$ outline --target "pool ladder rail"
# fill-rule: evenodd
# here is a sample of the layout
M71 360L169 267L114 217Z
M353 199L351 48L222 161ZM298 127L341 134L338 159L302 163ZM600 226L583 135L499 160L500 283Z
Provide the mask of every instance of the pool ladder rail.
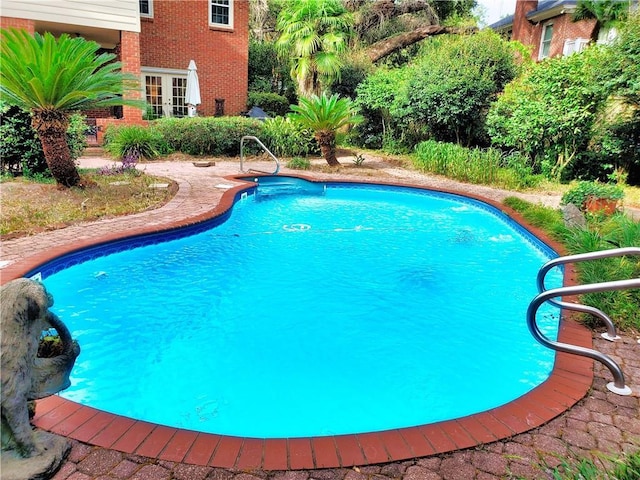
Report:
M600 310L593 307L577 303L554 300L558 297L610 291L640 288L640 278L563 287L546 290L544 283L546 274L553 268L561 265L606 258L630 255L640 255L640 247L626 247L555 258L542 266L537 275L537 284L539 293L531 302L527 311L527 325L534 338L543 345L554 350L583 356L591 358L605 365L613 375L614 381L607 384L607 388L612 392L621 395L629 395L633 392L625 383L624 375L619 365L607 355L596 350L551 340L542 333L536 322L536 314L539 308L543 303L548 302L560 308L591 314L603 320L607 327L607 332L601 335L610 342L620 338L617 334L615 326L609 316Z
M277 175L280 169L280 163L277 157L256 137L247 135L242 137L240 143L240 170L243 172L255 172L267 174L272 175ZM244 145L246 140L252 140L256 142L263 150L266 153L273 159L276 164L275 170L272 172L261 171L261 170L250 169L246 171L244 169Z

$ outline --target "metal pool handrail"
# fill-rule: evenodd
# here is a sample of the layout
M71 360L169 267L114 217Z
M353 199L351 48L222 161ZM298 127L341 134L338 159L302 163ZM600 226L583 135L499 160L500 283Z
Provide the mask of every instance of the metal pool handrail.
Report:
M554 350L588 357L598 361L606 366L614 376L614 381L607 384L608 390L621 395L628 395L632 393L630 387L626 386L623 372L617 363L607 355L596 350L551 340L542 333L536 322L536 314L540 306L547 301L556 305L575 310L576 304L557 301L550 301L554 298L569 295L576 295L599 292L640 288L640 278L633 279L613 281L583 285L562 287L541 292L531 301L527 311L527 325L530 332L537 341L543 345ZM630 247L627 249L614 249L610 251L593 252L574 256L571 261L579 261L617 256L625 254L640 254L640 248ZM542 280L542 288L544 288L543 282L544 276L549 269L563 262L562 256L552 265L545 269L551 262L544 265L537 278Z
M245 172L243 168L244 156L244 152L243 152L245 140L252 140L259 144L266 153L274 160L276 164L276 169L272 172L265 172L257 170L252 171L274 175L278 174L280 167L280 163L278 159L273 154L257 137L253 136L242 136L240 143L240 171Z
M551 260L541 267L537 276L537 285L539 293L547 290L544 283L547 273L554 267L570 263L576 263L590 260L629 255L640 255L640 248L636 247L626 247L573 255L560 257ZM620 338L617 334L615 325L610 317L605 313L594 307L577 303L572 303L551 299L548 302L558 307L589 314L599 318L604 322L608 330L600 335L606 340L613 341Z

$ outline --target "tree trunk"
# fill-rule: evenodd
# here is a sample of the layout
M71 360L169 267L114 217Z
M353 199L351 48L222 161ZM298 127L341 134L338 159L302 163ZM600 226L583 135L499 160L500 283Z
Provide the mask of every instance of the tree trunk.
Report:
M438 25L432 25L421 27L410 32L404 33L379 41L367 48L367 54L373 63L396 51L411 45L430 36L445 34L468 34L473 33L478 30L474 28L445 27Z
M46 111L33 111L32 125L38 134L43 150L45 159L53 177L59 186L67 187L71 187L79 185L81 180L74 162L71 157L71 153L67 142L66 133L69 123L67 116L61 112L48 110Z
M319 145L322 154L329 166L339 166L340 164L336 157L335 136L335 132L323 131L317 133L315 137Z

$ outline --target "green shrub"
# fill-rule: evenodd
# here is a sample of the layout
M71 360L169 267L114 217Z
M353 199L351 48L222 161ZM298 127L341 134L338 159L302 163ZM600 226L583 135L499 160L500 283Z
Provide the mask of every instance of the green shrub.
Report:
M528 157L536 170L553 179L564 178L588 151L593 127L598 118L598 113L603 107L609 94L606 87L607 81L598 81L594 77L603 65L603 50L599 48L590 48L580 54L550 59L534 65L521 76L507 85L504 91L490 107L486 120L486 127L493 146L508 149L514 148ZM574 170L572 174L585 174Z
M48 167L46 163L39 138L31 126L31 117L29 113L17 107L0 102L0 168L3 173L17 174L21 173L27 176L41 175L48 176ZM85 132L86 128L85 117L79 114L72 114L69 119L69 127L67 131L67 140L73 161L79 157L86 146Z
M317 152L317 145L314 139L314 133L310 129L306 129L296 122L284 117L276 117L271 119L266 120L263 125L263 141L268 148L277 156L299 156Z
M149 159L153 159L164 153L167 153L168 147L161 134L157 131L149 127L134 125L125 125L116 127L109 127L105 135L105 140L104 149L113 156L119 159L126 159L136 161L142 158Z
M250 109L254 106L258 106L264 110L268 114L272 117L279 116L283 116L288 113L290 104L287 98L279 94L268 92L248 92L247 108Z
M412 157L413 165L422 171L446 176L461 181L477 184L492 185L510 189L522 189L536 183L538 179L521 165L515 168L506 161L500 151L495 149L482 150L477 148L470 149L454 144L429 140L418 144ZM516 161L512 159L512 164Z
M87 146L86 135L88 126L85 121L86 117L80 114L74 114L69 117L69 126L67 132L67 141L70 151L72 160L76 160L80 157Z
M572 204L583 210L586 200L590 197L615 200L621 200L624 196L624 190L618 185L587 181L581 181L571 188L562 196L561 205Z
M235 156L240 154L240 141L243 136L250 135L260 138L263 128L263 121L241 117L193 117L191 118L172 118L160 119L153 122L153 128L161 134L171 149L190 155L225 156Z
M515 60L513 44L502 39L496 33L486 30L471 36L449 36L433 37L421 43L419 55L415 55L409 65L393 69L379 69L365 78L356 88L356 102L366 120L355 132L361 132L361 138L357 143L363 146L384 139L385 146L392 145L394 150L401 151L400 146L413 148L415 144L428 139L454 142L464 145L488 145L485 124L485 117L490 105L508 82L518 74L519 68Z
M24 166L36 172L44 172L47 168L40 142L36 133L31 126L31 118L29 113L17 107L4 104L0 104L0 160L3 172L15 174L21 173Z
M302 170L307 170L311 167L311 163L307 158L299 157L292 157L286 164L287 168Z

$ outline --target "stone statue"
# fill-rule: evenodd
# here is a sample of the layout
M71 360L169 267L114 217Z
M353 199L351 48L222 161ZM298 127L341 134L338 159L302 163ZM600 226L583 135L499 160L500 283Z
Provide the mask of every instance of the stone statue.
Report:
M0 310L1 316L0 341L1 377L2 479L41 479L54 473L68 452L70 445L66 439L46 432L33 429L29 421L28 402L54 394L70 386L69 374L80 351L78 344L72 340L70 332L58 317L48 309L54 301L40 282L22 278L12 281L0 287ZM42 332L54 327L62 343L62 354L50 358L38 358L38 350Z

